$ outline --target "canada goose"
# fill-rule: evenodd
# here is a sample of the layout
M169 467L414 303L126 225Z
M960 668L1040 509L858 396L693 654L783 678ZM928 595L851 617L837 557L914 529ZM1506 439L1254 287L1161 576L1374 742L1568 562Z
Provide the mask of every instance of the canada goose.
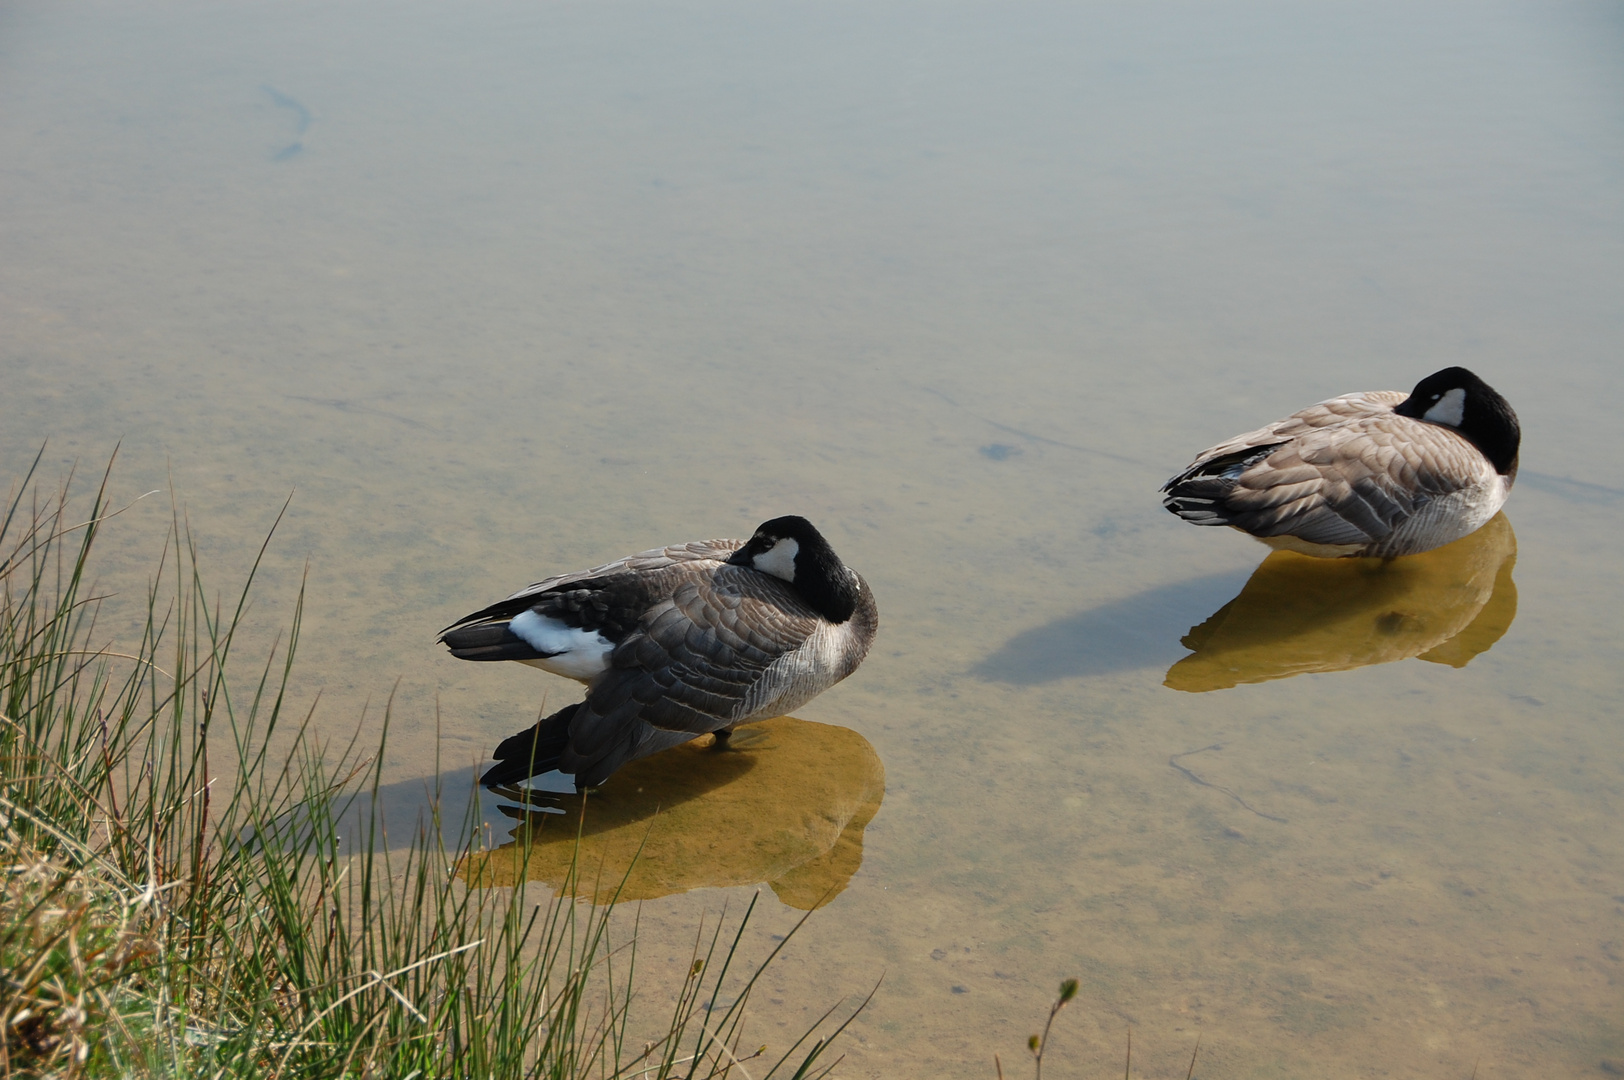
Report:
M844 565L821 534L804 517L784 516L763 523L749 541L719 539L650 550L587 571L550 577L452 624L439 637L460 660L515 660L587 683L587 697L500 743L481 782L488 786L512 784L555 768L573 774L578 788L597 786L624 764L711 732L724 741L738 723L785 714L852 673L862 661L877 630L877 607L863 577Z
M1393 557L1425 551L1464 537L1491 519L1504 503L1517 474L1520 432L1516 415L1506 400L1466 368L1450 367L1422 379L1408 396L1399 391L1354 393L1320 402L1272 424L1211 447L1162 488L1166 509L1195 525L1231 525L1273 546L1322 557L1359 556Z

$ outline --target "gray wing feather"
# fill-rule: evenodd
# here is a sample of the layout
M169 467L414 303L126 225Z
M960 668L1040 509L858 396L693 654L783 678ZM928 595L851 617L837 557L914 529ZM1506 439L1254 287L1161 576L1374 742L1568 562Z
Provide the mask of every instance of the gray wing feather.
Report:
M692 569L695 562L724 562L734 552L744 545L745 541L734 539L717 539L696 542L645 551L586 570L553 576L534 583L512 594L506 599L513 600L559 588L574 582L593 579L624 572L647 574L676 567Z
M1235 436L1198 454L1192 462L1192 466L1213 458L1256 447L1279 443L1296 438L1314 430L1390 413L1393 408L1409 396L1403 391L1375 391L1346 394L1317 403L1254 431Z

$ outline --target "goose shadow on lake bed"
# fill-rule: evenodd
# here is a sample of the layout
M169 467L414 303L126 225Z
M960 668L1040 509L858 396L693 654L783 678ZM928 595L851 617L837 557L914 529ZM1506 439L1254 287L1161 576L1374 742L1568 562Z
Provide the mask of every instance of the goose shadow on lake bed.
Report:
M1169 665L1181 655L1180 638L1215 608L1236 594L1247 579L1248 571L1239 570L1191 578L1155 587L1022 632L970 670L981 679L1030 686L1061 679Z

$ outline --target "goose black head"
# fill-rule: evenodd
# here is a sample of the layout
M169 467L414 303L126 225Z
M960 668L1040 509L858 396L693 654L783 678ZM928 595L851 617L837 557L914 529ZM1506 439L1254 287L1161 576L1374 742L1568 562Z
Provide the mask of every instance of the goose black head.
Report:
M842 623L851 617L859 601L860 591L856 575L843 564L825 539L807 519L792 515L773 519L760 525L750 540L727 560L732 565L745 566L786 581L818 612L833 623Z
M1394 408L1398 414L1453 428L1475 445L1502 475L1515 476L1520 446L1520 428L1515 412L1506 400L1468 369L1456 366L1444 369L1421 380L1407 399Z

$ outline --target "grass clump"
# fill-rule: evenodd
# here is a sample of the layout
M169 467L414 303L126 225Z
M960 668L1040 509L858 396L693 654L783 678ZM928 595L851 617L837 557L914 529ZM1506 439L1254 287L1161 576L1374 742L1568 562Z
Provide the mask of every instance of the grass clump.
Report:
M669 1022L645 1040L631 1027L636 944L611 939L611 909L527 894L522 875L513 890L469 889L452 872L478 840L475 811L464 823L462 844L446 846L439 820L426 822L407 851L386 850L375 798L383 741L366 753L323 745L287 701L303 596L281 638L250 666L235 657L255 571L229 600L205 591L192 536L179 513L135 618L134 644L110 645L97 625L107 600L92 587L91 551L110 517L107 473L88 500L70 500L71 478L48 492L36 477L43 450L0 512L0 1076L511 1077L808 1077L826 1075L828 1043L856 1013L819 1038L817 1026L774 1063L743 1045L744 1004L765 963L741 972L740 943L751 911L701 932Z

